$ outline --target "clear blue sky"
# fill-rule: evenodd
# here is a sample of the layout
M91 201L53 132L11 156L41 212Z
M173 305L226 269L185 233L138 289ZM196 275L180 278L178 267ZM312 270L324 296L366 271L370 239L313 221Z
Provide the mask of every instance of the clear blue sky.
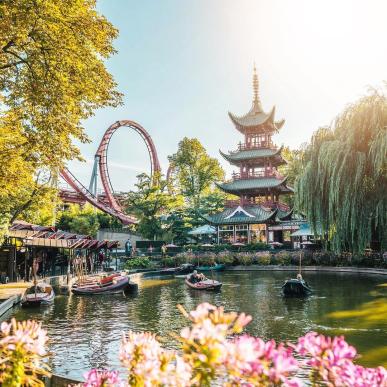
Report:
M232 150L241 139L228 117L227 111L242 114L249 110L252 98L252 68L255 60L260 80L260 94L264 109L268 110L275 104L278 119L284 118L286 123L274 141L296 148L309 139L314 130L328 123L350 102L367 92L368 86L380 86L387 77L387 2L383 0L358 1L354 0L325 1L303 0L140 0L98 0L98 8L121 32L115 44L118 53L107 62L107 67L117 80L119 90L124 93L124 105L115 109L103 109L85 123L92 144L81 145L81 150L88 163L71 162L70 169L88 186L95 151L106 128L116 120L129 119L137 121L147 129L155 142L164 173L167 167L167 156L175 152L179 141L185 136L199 138L211 156L217 157L228 173L232 170L220 156L217 149ZM122 128L112 139L109 155L111 177L116 190L127 190L133 187L136 174L149 171L149 162L145 146L137 136Z

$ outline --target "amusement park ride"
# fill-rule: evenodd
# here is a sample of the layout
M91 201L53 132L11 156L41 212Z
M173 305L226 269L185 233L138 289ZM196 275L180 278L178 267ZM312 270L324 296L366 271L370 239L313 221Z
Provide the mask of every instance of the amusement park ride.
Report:
M136 218L129 215L125 214L121 205L114 192L109 175L107 155L109 144L112 137L116 130L122 127L126 127L138 133L143 140L147 148L149 154L151 166L151 176L161 171L156 149L151 137L143 127L134 121L126 120L122 120L114 123L108 128L103 137L95 155L94 164L89 186L87 189L66 167L61 170L61 176L74 191L70 190L61 190L60 195L64 202L83 203L86 201L102 211L117 218L124 224L129 224L136 223ZM100 174L104 195L97 195L98 170Z

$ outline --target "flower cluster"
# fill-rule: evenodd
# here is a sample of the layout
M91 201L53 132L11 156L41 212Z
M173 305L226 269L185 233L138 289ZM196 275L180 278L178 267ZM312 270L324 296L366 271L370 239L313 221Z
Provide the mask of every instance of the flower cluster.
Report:
M367 387L387 387L387 372L385 368L365 368L355 363L357 354L356 349L348 344L342 336L330 338L312 331L299 339L296 345L277 343L273 340L266 341L246 335L239 335L251 320L250 316L233 312L225 313L223 308L204 303L188 313L180 306L181 312L191 321L191 327L184 328L178 337L181 344L181 357L176 352L163 349L154 334L130 332L123 336L120 352L120 359L127 372L126 380L121 380L117 371L111 371L94 369L85 374L85 382L78 387L127 387L131 386L152 387L178 387L221 385L225 387L244 386L299 387L304 384L297 376L300 369L311 369L310 380L313 385ZM48 367L42 360L46 354L45 346L47 341L46 331L41 328L41 324L31 321L18 323L14 319L9 323L2 323L0 327L0 384L5 387L28 386L43 386L41 376L49 376Z
M184 328L181 332L180 339L182 346L184 360L189 364L193 370L193 383L201 385L207 385L220 374L222 370L227 357L227 336L235 334L241 333L243 329L251 320L251 316L247 316L243 313L239 315L235 312L225 313L222 307L216 307L207 303L202 303L196 309L188 314L181 306L180 309L183 314L191 320L193 326Z
M113 387L124 386L123 382L120 380L119 376L118 371L110 371L104 370L92 369L84 375L86 381L80 386L87 387Z
M138 386L186 386L190 385L191 373L190 367L178 356L173 352L162 349L154 334L148 333L138 333L130 332L123 338L120 353L120 359L122 363L128 371L128 379L129 385Z
M45 346L48 339L45 330L41 328L41 324L34 321L29 321L17 322L13 318L10 323L3 322L0 327L0 383L5 386L22 385L43 385L39 378L44 375L49 376L48 367L43 361L46 351Z
M292 348L286 347L282 344L277 345L273 339L265 343L262 339L245 335L227 343L227 352L225 364L227 371L227 375L233 380L234 384L248 383L257 385L286 386L296 387L301 386L301 381L294 376L299 367L297 360L293 357Z
M367 368L354 364L353 360L355 359L357 354L356 349L348 344L342 336L333 338L324 336L314 332L310 332L303 337L299 338L296 350L299 354L307 358L304 363L312 368L311 380L321 380L332 386L345 386L364 387L387 386L387 371L382 367L374 368Z

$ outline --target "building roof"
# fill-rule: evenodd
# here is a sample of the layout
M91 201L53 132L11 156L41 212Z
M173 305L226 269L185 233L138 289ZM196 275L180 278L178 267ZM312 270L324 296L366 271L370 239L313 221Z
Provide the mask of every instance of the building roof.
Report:
M276 220L279 221L281 221L290 220L293 214L293 208L287 211L285 211L277 207L278 209L276 216Z
M217 184L219 188L227 192L232 193L236 193L251 190L263 190L273 188L277 188L282 192L292 192L293 190L289 187L286 186L287 177L280 179L273 177L269 177L267 178L245 179L236 180L219 184Z
M58 230L54 227L48 226L43 226L32 224L22 221L16 220L11 226L7 234L7 237L23 239L23 244L27 246L34 246L77 249L88 249L113 248L118 246L119 242L117 241L101 240L97 240L88 235L82 235Z
M237 206L230 208L228 208L221 212L211 215L203 216L209 223L218 225L221 224L251 224L264 223L272 219L274 219L277 211L268 210L264 208L259 205L253 205L249 206Z
M219 150L220 154L228 161L232 164L237 164L242 161L248 160L252 160L268 158L273 158L275 165L279 165L286 164L286 162L281 155L282 147L277 149L264 148L260 149L253 149L243 150L226 154ZM262 159L262 164L264 161Z
M264 112L261 107L260 103L254 101L252 106L248 113L240 116L234 114L230 112L228 113L230 118L239 130L246 128L255 128L261 126L265 124L272 124L273 131L278 131L283 125L285 121L283 120L275 122L274 120L275 116L275 105L269 113Z

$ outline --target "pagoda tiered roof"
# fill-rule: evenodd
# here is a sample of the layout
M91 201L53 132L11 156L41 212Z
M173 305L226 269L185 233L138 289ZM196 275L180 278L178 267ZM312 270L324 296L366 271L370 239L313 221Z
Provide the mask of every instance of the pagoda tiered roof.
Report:
M238 206L231 208L226 208L224 211L211 215L202 216L210 223L216 225L221 224L255 224L264 223L271 220L274 220L277 212L277 210L270 210L266 209L259 205L251 205L249 206Z
M261 177L253 179L237 179L226 182L218 185L221 189L229 193L236 194L241 194L249 190L264 190L270 188L276 188L280 191L285 192L292 192L292 189L286 186L287 177L280 179L273 177Z
M206 221L214 225L241 224L255 224L266 223L270 221L276 222L280 221L284 221L290 218L293 210L285 211L275 207L269 208L260 204L240 204L227 208L223 211L212 215L203 216Z
M265 158L271 158L272 165L277 166L286 164L286 162L281 155L282 147L280 148L253 148L231 152L227 154L219 150L220 154L229 162L234 165L238 165L242 162L247 161L253 162L256 166L260 166L264 164Z
M264 132L277 132L284 124L285 120L276 121L274 120L275 114L275 105L268 114L263 111L259 100L254 100L251 108L249 112L244 115L240 116L234 114L230 112L228 113L230 118L235 125L238 130L243 134L257 132L255 133Z
M293 189L287 186L286 185L287 177L280 179L276 177L262 177L258 178L236 179L221 184L217 184L219 188L223 190L228 193L239 195L245 194L248 191L261 192L264 196L268 189L273 189L281 193L286 193L293 192Z

